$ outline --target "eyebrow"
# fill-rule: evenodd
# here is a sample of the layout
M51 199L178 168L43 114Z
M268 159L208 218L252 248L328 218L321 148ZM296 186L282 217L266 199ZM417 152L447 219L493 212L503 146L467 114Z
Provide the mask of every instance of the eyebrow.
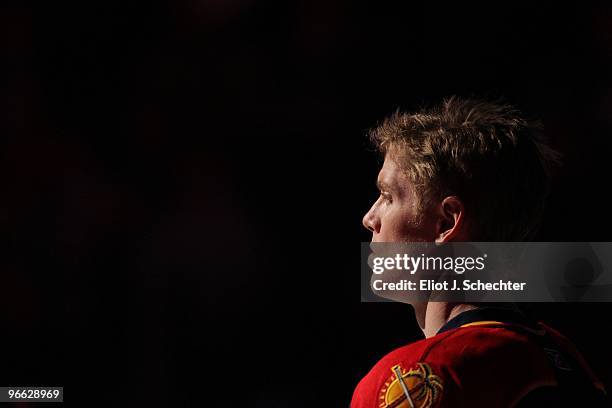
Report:
M388 184L383 181L379 180L377 180L376 184L378 189L381 191L394 191L394 189Z

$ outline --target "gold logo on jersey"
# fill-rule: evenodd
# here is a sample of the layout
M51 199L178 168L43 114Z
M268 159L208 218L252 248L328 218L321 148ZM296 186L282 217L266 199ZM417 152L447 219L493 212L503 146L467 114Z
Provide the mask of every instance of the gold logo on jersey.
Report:
M380 392L379 403L379 408L424 408L433 407L439 400L443 391L443 383L440 377L434 375L430 366L425 363L417 363L416 367L407 371L399 365L396 365L390 369L393 373L390 377L384 384Z

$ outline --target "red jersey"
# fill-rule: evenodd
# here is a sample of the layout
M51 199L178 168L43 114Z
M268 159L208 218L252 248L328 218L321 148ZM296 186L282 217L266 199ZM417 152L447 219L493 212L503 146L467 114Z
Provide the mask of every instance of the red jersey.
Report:
M604 388L572 344L557 332L541 323L531 322L520 314L511 310L498 308L483 308L465 312L452 319L434 336L400 348L383 357L359 383L352 398L351 408L489 407L540 406L545 403L555 406L574 406L589 407L608 406Z

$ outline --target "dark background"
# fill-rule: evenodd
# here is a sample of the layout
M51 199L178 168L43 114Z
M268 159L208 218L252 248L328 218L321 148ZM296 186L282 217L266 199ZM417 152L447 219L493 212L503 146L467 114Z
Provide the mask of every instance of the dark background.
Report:
M539 241L608 241L611 222L608 198L612 120L612 16L607 8L581 4L514 2L484 6L406 2L216 0L136 1L111 0L84 2L46 2L34 9L26 3L2 3L3 65L1 108L2 139L0 224L3 238L0 307L3 317L1 385L64 385L66 400L77 406L248 406L267 407L346 406L356 383L383 354L420 336L408 305L360 303L359 242L370 240L360 221L374 197L378 159L366 142L365 131L397 108L414 109L452 94L504 97L530 116L542 118L555 145L565 153L565 164L557 178ZM554 304L531 308L574 340L608 387L612 388L609 324L611 304Z

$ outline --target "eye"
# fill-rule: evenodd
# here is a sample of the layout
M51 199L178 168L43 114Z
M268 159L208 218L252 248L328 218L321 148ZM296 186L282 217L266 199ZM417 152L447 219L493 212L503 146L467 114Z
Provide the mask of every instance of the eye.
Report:
M392 203L392 197L390 193L381 191L380 194L380 196L381 198L389 203Z

